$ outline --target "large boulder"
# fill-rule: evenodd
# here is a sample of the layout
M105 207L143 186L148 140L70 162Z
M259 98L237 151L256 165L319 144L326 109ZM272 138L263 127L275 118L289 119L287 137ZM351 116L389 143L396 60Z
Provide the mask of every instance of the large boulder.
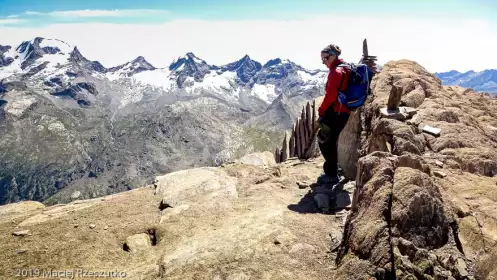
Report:
M21 213L46 208L44 207L46 206L39 202L35 201L21 201L23 202L19 202L0 206L0 215L5 215Z
M341 270L348 270L347 266L355 267L366 259L372 267L370 276L379 279L393 279L393 277L408 277L423 276L413 279L426 279L435 275L442 275L446 273L455 273L455 265L440 263L437 259L442 258L447 254L460 258L465 257L458 249L458 237L454 235L451 225L454 221L450 211L445 210L440 191L431 176L421 170L410 167L401 167L399 157L384 152L375 152L360 159L358 165L358 186L352 212L348 220L344 235L344 242L338 255L337 262L342 266ZM357 264L349 261L357 257L363 260L356 259ZM427 263L429 254L433 256L431 262Z
M236 161L239 163L250 165L261 166L272 166L276 164L275 158L273 154L269 152L260 152L258 153L253 153L245 155L238 160Z
M488 255L484 257L477 263L476 268L476 275L477 279L484 279L493 280L497 279L497 268L496 264L497 254L497 249L495 246L494 248Z
M172 208L180 206L187 207L193 204L201 204L204 209L220 207L222 205L230 205L232 200L238 198L237 185L237 178L230 176L222 169L211 167L199 168L183 170L156 177L156 185L155 194L163 196L163 204L169 204Z
M339 138L338 143L338 163L344 172L344 176L350 178L354 178L357 170L356 164L359 150L360 146L361 124L361 110L356 110L358 111L352 112L346 125L342 131Z

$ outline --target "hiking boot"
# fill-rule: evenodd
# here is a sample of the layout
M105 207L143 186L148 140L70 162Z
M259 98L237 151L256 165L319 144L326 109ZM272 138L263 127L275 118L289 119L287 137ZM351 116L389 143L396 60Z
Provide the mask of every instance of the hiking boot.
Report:
M329 176L325 174L323 174L317 179L317 183L319 184L326 185L334 185L339 183L339 179L338 176Z

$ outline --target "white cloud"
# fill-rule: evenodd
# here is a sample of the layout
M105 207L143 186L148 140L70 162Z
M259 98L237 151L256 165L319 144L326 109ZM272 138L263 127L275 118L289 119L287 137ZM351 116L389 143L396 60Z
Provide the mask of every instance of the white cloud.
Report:
M87 9L85 10L70 10L60 11L46 12L48 13L33 11L27 11L23 13L26 15L46 15L52 17L107 17L125 17L142 16L164 14L169 12L165 10L139 9L135 9L113 10L93 10Z
M43 15L44 13L33 11L25 11L24 14L27 15Z
M35 28L0 27L0 44L18 45L25 40L30 40L37 36L60 39L77 46L87 58L101 61L106 67L124 63L141 55L158 67L165 67L175 58L191 51L211 64L219 65L232 62L246 54L263 63L275 57L287 58L307 68L313 69L322 68L319 51L326 45L332 43L338 44L342 49L342 56L346 61L356 62L360 59L362 52L362 39L368 38L370 55L378 55L379 63L383 64L390 60L407 59L415 60L431 72L445 71L455 69L463 72L470 69L478 71L488 68L497 68L497 58L491 55L497 47L497 35L490 23L479 20L436 20L396 18L335 17L331 19L318 18L305 20L283 21L270 20L262 21L221 21L177 20L161 24L118 24L92 23L53 25Z
M115 17L136 16L141 16L149 14L156 14L161 12L157 10L90 10L78 10L62 11L58 11L50 12L48 15L58 17Z
M5 18L7 19L0 19L0 25L3 24L7 25L10 24L16 24L22 22L22 20L16 18L10 17Z
M18 15L11 15L7 16L7 18L17 18L20 16Z

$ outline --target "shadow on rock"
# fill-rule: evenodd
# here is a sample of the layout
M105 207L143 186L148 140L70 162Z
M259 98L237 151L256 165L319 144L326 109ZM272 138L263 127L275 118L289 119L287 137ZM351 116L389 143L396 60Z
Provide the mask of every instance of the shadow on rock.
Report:
M351 204L351 197L353 190L350 186L355 186L355 182L350 182L348 183L342 182L335 185L323 185L315 183L310 186L311 190L296 204L292 204L288 205L288 209L299 213L311 213L334 214L344 209L349 209Z

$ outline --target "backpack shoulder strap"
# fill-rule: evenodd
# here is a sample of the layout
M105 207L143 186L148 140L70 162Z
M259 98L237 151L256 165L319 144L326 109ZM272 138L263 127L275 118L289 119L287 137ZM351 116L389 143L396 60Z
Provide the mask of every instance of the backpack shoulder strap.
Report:
M340 92L343 84L345 74L344 74L342 70L341 75L341 80L338 88L338 92Z
M341 81L339 86L338 89L339 93L341 91L345 76L347 72L346 68L350 67L350 65L346 63L342 63L337 66L337 68L340 67L342 68L341 75Z

